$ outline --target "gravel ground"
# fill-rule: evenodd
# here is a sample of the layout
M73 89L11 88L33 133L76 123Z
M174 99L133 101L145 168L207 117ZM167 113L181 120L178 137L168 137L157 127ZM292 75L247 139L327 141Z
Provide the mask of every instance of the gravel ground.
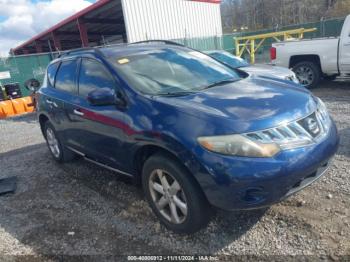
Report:
M143 198L141 189L133 185L129 180L81 160L72 163L61 165L56 164L50 156L34 116L28 116L0 121L0 178L17 175L18 179L18 188L15 194L0 197L0 260L6 259L10 261L20 255L24 258L38 258L46 260L57 260L60 255L71 257L83 255L90 260L101 261L101 255L107 260L116 255L204 254L221 255L227 259L232 255L258 256L268 258L284 255L301 255L316 259L320 258L336 260L345 259L344 255L350 255L350 83L340 82L325 84L313 92L325 100L331 113L336 121L341 135L341 146L327 175L311 186L285 201L268 209L245 212L230 212L218 211L213 220L207 228L196 234L187 236L173 234L160 225Z

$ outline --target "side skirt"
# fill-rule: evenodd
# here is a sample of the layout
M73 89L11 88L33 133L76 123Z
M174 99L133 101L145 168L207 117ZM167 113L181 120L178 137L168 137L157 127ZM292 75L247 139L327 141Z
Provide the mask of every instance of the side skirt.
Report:
M107 165L101 163L90 158L89 158L83 153L68 146L67 147L67 148L78 155L82 157L87 161L101 167L117 173L124 175L128 177L134 178L134 175L128 173L111 167Z

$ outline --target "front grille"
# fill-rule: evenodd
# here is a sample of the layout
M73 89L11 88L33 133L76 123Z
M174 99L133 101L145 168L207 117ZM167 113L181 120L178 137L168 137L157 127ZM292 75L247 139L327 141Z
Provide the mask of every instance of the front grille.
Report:
M317 120L317 118L316 113L313 113L313 114L297 122L314 138L316 138L321 132L321 126L320 121Z
M275 143L279 144L282 149L287 149L293 147L293 148L306 145L321 139L327 135L330 124L330 119L328 113L318 109L317 111L310 115L302 119L295 121L273 128L261 131L246 134L247 137L253 140L263 143Z

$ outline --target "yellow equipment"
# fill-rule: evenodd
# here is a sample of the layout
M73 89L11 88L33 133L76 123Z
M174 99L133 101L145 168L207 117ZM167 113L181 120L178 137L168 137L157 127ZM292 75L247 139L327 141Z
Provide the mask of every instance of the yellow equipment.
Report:
M291 30L275 32L263 34L234 38L235 42L236 50L236 56L241 57L245 50L250 54L251 62L253 65L255 62L255 54L265 41L266 39L271 38L275 39L277 42L284 41L297 38L298 39L303 39L304 33L313 32L317 30L317 28L312 28L308 29L302 28L298 28L300 29L295 29Z
M34 112L35 109L33 103L33 99L30 97L23 97L21 98L13 99L2 101L0 101L0 119L4 119L10 117Z

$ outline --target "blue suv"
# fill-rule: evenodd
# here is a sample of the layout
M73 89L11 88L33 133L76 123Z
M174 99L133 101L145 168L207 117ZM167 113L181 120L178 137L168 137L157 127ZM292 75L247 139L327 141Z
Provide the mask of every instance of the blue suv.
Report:
M213 207L229 210L254 209L269 206L282 200L309 185L324 174L338 147L339 139L336 127L323 102L301 86L284 80L250 76L243 72L230 68L202 53L174 43L155 41L153 42L123 45L119 46L71 51L51 62L42 86L38 93L38 115L41 128L52 156L59 162L65 162L80 156L93 163L133 178L142 184L145 196L155 214L167 228L180 233L192 233L204 227L210 219Z

